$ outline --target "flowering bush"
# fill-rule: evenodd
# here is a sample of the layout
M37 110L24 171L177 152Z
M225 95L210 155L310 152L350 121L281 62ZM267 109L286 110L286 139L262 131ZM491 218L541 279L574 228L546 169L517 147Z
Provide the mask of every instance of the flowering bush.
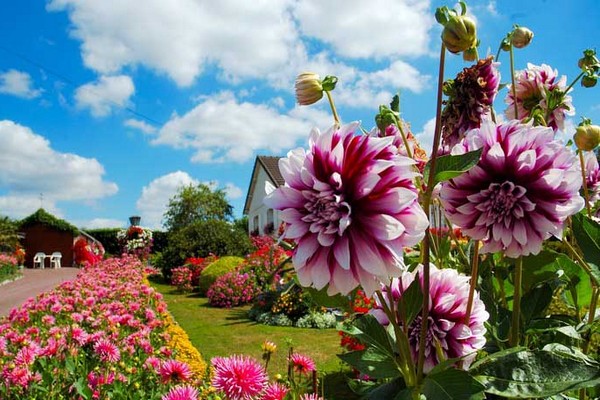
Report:
M80 235L75 241L73 246L74 260L75 264L79 266L92 265L96 264L102 260L103 252L101 252L99 247L93 243L90 244L86 238Z
M184 265L186 267L191 271L192 275L191 280L191 285L196 288L199 284L199 279L201 274L206 267L212 263L218 260L218 256L212 254L207 257L190 257L185 260Z
M597 309L600 293L600 238L597 147L600 143L600 128L585 118L573 133L565 119L576 114L572 94L579 79L584 88L594 87L600 75L600 63L594 50L586 50L577 63L578 75L571 83L548 65L527 64L521 72L514 69L514 51L530 45L534 33L518 25L501 40L497 56L479 59L476 21L467 14L467 5L460 1L460 10L438 7L435 18L443 26L439 74L444 75L446 51L462 54L464 61L475 62L447 81L439 77L433 150L427 161L400 114L399 96L378 110L375 129L368 131L356 123L341 124L332 95L338 78L303 72L296 82L297 102L302 105L312 104L327 95L335 124L324 131L312 129L308 149L292 149L278 164L286 185L270 189L264 204L279 211L285 225L281 239L295 242L292 259L300 284L332 296L323 303L341 303L357 286L374 299L373 309L344 326L344 344L350 351L339 357L375 382L354 384L368 398L555 398L599 398L600 361L591 348L593 335L600 327ZM504 50L510 54L510 85L502 85L499 57ZM504 119L493 108L502 88L506 87ZM273 303L273 312L283 312L298 305L283 298ZM571 313L559 316L550 306L554 299L562 300ZM574 144L558 141L558 130L574 134Z
M260 293L260 289L257 284L257 280L255 274L251 271L243 272L235 270L220 277L212 284L207 292L207 296L209 300L210 305L217 307L222 307L229 308L249 303L253 301L256 296Z
M7 279L13 278L17 274L18 268L18 262L15 256L3 253L0 253L0 283Z
M184 266L185 267L179 267L172 270L171 280L171 284L177 287L177 290L183 293L192 292L192 276L193 278L192 272L189 268Z
M126 254L131 254L136 256L143 261L147 260L152 249L153 239L152 230L138 226L130 226L127 230L124 229L117 232L117 238L122 247L122 252Z

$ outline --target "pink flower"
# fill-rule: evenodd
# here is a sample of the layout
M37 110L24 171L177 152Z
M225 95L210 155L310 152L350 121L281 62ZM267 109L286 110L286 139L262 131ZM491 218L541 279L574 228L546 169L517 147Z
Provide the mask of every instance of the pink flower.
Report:
M294 353L289 357L288 362L292 364L294 371L301 374L306 375L316 370L316 366L313 360L308 356L297 353Z
M163 362L160 367L159 372L164 383L171 382L183 382L187 381L191 378L192 374L191 370L188 364L177 360L170 359Z
M402 123L403 131L406 136L406 141L410 149L412 158L416 161L416 165L419 171L423 172L425 166L428 160L427 152L422 148L417 140L410 130L410 126L403 121ZM393 145L398 148L399 155L409 156L403 139L402 134L396 125L390 125L385 128L385 132L382 133L380 129L376 127L369 132L369 136L378 137L393 137Z
M298 242L293 254L293 263L301 284L319 289L329 284L328 291L330 295L338 293L347 294L360 284L368 294L379 288L379 281L400 275L404 268L402 247L416 245L423 237L428 221L417 200L416 189L412 180L417 174L413 171L414 161L398 154L398 149L392 145L393 138L378 138L354 134L360 130L357 122L337 129L331 128L323 133L316 129L312 131L309 142L310 150L298 149L288 152L288 157L280 160L279 166L287 185L275 190L266 197L264 202L269 207L281 210L280 216L286 224L284 236Z
M171 388L168 393L162 396L161 400L197 400L199 396L199 393L197 389L191 386L187 385L177 386Z
M448 151L464 137L465 133L469 130L480 127L483 116L489 114L500 84L500 75L497 69L498 63L493 62L493 56L479 60L476 64L460 72L455 80L451 81L444 86L444 92L450 97L444 103L444 108L442 112L442 146Z
M120 361L120 352L117 346L108 340L104 339L100 339L93 345L94 352L98 355L100 360L104 362L108 362L113 363Z
M325 400L317 394L313 393L314 394L303 394L300 398L300 400Z
M265 391L261 400L283 400L289 391L289 388L282 384L275 382L273 382L266 387Z
M592 206L600 199L600 168L599 164L598 159L594 152L588 151L590 152L584 152L584 161L586 176L586 183L588 191L589 197L589 201Z
M523 120L532 116L532 112L537 109L541 110L547 125L555 130L559 129L563 131L565 115L575 115L575 110L573 106L571 97L565 93L566 87L566 75L557 80L558 75L557 71L545 64L538 66L528 63L527 69L516 73L515 81L517 110L519 119ZM504 114L510 119L516 119L514 108L515 99L513 96L512 85L507 85L508 95L505 102L508 106Z
M267 376L263 368L255 359L246 356L236 355L228 357L214 357L211 361L214 371L214 375L211 383L217 390L221 391L231 400L249 400L263 392L267 383Z
M464 143L454 148L453 152L483 148L481 159L475 167L456 178L443 184L440 197L448 219L473 239L483 241L482 253L504 251L507 256L515 258L522 255L536 254L541 250L543 241L553 235L560 237L565 219L582 209L584 202L578 192L581 185L580 171L574 155L560 143L553 140L554 132L550 128L527 125L514 121L499 126L487 120L480 129L470 131Z
M430 295L427 343L425 349L425 358L424 371L428 372L437 364L445 359L466 356L462 364L466 370L475 357L474 352L482 348L486 343L484 322L490 317L476 291L469 322L465 324L466 312L469 289L469 277L461 274L453 269L438 269L430 263ZM421 286L423 285L423 266L419 265L412 273L406 273L401 279L392 279L392 297L394 301L398 300L413 281L418 273ZM417 362L422 317L418 315L408 328L409 341L413 358ZM377 299L375 306L370 312L382 325L388 325L389 321L382 309L381 304ZM387 302L389 302L389 294L385 286L382 290ZM441 361L438 357L436 345L444 356Z

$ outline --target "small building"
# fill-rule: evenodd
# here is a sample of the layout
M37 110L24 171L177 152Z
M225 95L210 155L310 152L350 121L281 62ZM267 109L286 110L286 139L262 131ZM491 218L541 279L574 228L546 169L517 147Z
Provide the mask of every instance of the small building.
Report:
M60 252L62 255L61 263L63 267L71 267L73 264L73 246L74 238L78 231L76 227L67 222L52 215L41 208L34 213L24 219L20 223L20 232L24 234L22 241L23 246L26 252L25 259L25 267L33 267L33 259L36 253L41 252L50 255L54 252ZM47 260L45 268L49 267Z
M244 214L248 216L248 230L251 235L267 235L275 233L281 223L278 210L274 210L265 206L263 202L266 195L265 186L266 182L270 182L275 187L283 186L285 182L278 165L280 157L270 156L257 156L254 164L252 176L245 202L244 210Z

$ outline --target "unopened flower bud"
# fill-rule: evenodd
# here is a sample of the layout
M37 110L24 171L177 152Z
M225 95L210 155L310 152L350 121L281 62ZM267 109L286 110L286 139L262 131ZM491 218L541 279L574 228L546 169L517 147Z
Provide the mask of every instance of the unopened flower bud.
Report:
M516 48L523 48L530 44L534 36L533 32L529 29L525 27L516 27L512 33L511 39L512 45Z
M589 49L583 51L584 56L578 60L578 65L580 69L590 69L593 71L597 71L600 67L600 62L596 56L595 50Z
M303 72L297 78L295 84L296 99L299 105L310 105L315 103L323 97L323 87L319 75L311 72Z
M463 52L463 60L465 61L472 62L478 60L478 55L477 48L475 47L471 47Z
M502 50L507 52L511 50L510 49L511 43L509 38L504 38L501 43L501 48Z
M470 49L476 46L477 41L476 26L475 22L469 17L465 15L451 15L442 32L442 40L448 51L456 54Z
M590 151L595 149L600 143L600 126L588 124L589 125L581 125L576 128L576 132L574 136L574 140L576 145L578 149L585 151Z
M583 87L590 88L596 86L598 77L595 75L586 75L582 77L581 84Z

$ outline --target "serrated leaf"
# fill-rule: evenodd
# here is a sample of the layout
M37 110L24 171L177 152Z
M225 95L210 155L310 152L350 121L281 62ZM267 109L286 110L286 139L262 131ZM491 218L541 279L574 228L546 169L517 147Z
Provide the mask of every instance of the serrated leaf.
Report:
M433 185L455 178L467 171L477 164L481 156L483 149L479 149L474 151L465 153L460 155L445 155L437 158L435 166ZM427 182L430 171L430 163L429 161L425 167L424 176L425 181Z
M367 375L372 378L378 379L393 378L400 376L400 372L395 362L388 354L384 354L374 347L370 347L365 350L351 352L337 355L339 358L362 373Z
M484 398L483 394L484 386L471 376L468 372L456 369L447 369L439 373L427 375L423 383L422 393L429 399L444 400L463 400L480 399Z

